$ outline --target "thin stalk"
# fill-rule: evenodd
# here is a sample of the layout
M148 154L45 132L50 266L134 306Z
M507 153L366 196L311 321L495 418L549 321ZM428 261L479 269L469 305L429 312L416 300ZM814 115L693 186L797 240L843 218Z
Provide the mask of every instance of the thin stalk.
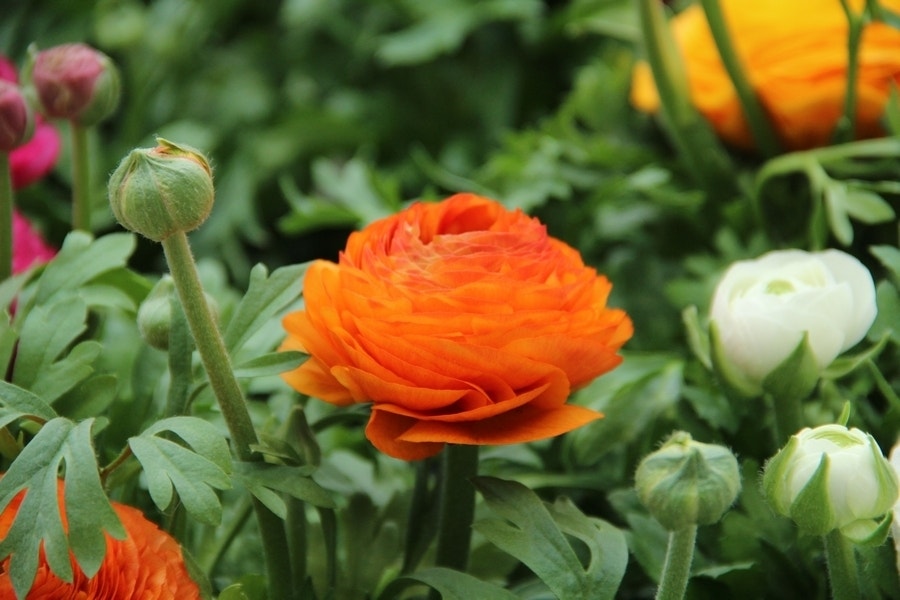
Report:
M775 421L774 425L775 447L779 448L783 446L793 434L797 432L803 428L803 421L802 400L796 397L774 398L770 396L770 400L773 406Z
M832 600L861 600L858 572L852 543L843 536L838 529L836 529L824 536L825 551L832 596Z
M13 226L12 222L13 206L13 194L11 178L11 168L8 154L0 151L0 282L8 279L12 274L13 245L12 236Z
M768 158L780 154L781 148L770 121L757 95L746 76L741 61L734 47L718 0L701 0L711 32L726 71L731 79L752 135L762 153Z
M403 565L401 569L402 574L414 572L431 541L434 531L427 523L426 516L433 508L433 495L430 490L429 482L432 478L431 469L433 464L431 460L415 462L415 480L409 508Z
M258 440L241 390L234 376L230 359L223 340L206 301L185 232L177 232L161 242L186 317L209 379L211 388L218 401L223 417L229 430L236 454L241 461L251 461L256 459L251 448ZM293 597L290 555L282 520L255 499L253 503L263 543L266 561L270 598L289 599Z
M690 572L696 540L697 526L690 526L680 530L670 532L668 545L659 587L656 596L656 600L680 600L684 597L690 577Z
M71 120L70 125L72 148L72 168L73 190L72 223L72 230L91 231L91 208L90 195L91 191L88 129Z
M463 571L467 569L475 505L475 489L470 480L477 475L479 446L474 445L448 444L443 453L442 469L439 492L438 534L436 560L436 565Z
M678 49L670 33L661 4L658 0L637 0L639 20L647 58L660 99L667 133L694 179L713 197L731 194L736 191L733 165L723 147L706 122L692 105L687 77Z
M863 8L862 14L856 14L847 0L840 0L848 22L848 39L847 43L848 51L847 73L843 115L839 121L834 133L835 141L839 144L852 141L855 136L857 108L857 85L859 66L859 52L863 29L868 19L868 8Z
M306 515L306 505L303 501L289 497L286 501L287 508L286 527L292 560L293 584L295 590L303 589L305 585L308 571L308 546L307 535L308 527Z

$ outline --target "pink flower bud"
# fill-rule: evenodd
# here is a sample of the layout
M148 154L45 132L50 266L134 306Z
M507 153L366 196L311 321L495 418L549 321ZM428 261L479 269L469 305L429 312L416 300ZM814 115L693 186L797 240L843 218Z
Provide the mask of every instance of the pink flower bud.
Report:
M33 116L26 100L18 86L8 81L0 80L0 152L8 153L28 139L33 131Z
M68 119L85 126L94 125L112 113L118 103L120 88L118 71L109 57L85 44L65 44L39 52L35 55L31 78L44 112L48 117Z

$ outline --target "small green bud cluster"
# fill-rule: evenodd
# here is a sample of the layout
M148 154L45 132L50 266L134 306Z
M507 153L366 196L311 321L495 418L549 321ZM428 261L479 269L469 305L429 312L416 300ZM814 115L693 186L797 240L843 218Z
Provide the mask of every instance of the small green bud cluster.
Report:
M645 457L638 467L635 477L636 490L640 500L660 523L672 532L693 526L710 524L719 520L735 501L741 489L741 479L737 461L731 451L722 446L696 442L686 432L674 432L658 450Z
M212 172L209 162L200 152L186 145L181 145L158 138L158 147L150 149L135 149L123 159L109 180L108 189L112 211L121 225L154 241L160 242L175 233L192 231L201 225L210 214L214 199Z

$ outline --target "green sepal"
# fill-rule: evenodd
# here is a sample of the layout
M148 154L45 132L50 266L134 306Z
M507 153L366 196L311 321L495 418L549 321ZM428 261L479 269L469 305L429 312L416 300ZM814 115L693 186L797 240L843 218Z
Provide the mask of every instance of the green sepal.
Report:
M790 516L790 503L778 493L779 486L785 479L788 465L793 458L800 441L792 435L787 444L773 457L766 464L762 481L763 490L765 496L776 512L784 516Z
M873 519L866 519L855 521L841 528L840 533L852 542L858 545L875 547L884 543L890 533L893 520L893 511L888 511L880 521Z
M820 377L820 370L814 353L808 342L808 334L804 333L803 337L791 354L768 374L762 382L763 389L771 394L776 402L785 399L804 399L812 393Z
M830 460L827 454L823 454L818 467L808 482L797 495L795 500L790 507L790 516L802 531L814 535L824 535L835 529L836 521L836 516L829 500L828 487L828 475Z
M717 376L720 383L725 389L728 395L746 398L752 398L760 396L762 392L761 387L748 380L742 372L729 361L722 345L718 328L714 320L709 324L709 334L710 356L712 367Z

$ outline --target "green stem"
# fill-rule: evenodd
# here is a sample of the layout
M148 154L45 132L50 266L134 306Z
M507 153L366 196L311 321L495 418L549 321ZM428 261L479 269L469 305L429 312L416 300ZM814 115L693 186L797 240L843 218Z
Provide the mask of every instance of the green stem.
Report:
M463 571L467 569L475 505L475 489L470 480L477 475L479 446L448 444L443 453L442 469L439 492L438 538L437 542L436 565Z
M844 105L844 113L835 130L834 139L838 144L852 141L855 136L857 108L857 88L859 57L859 51L864 26L868 19L867 8L864 8L862 14L857 15L849 4L847 0L840 0L848 21L848 52L847 75Z
M656 600L680 600L684 597L690 577L690 572L696 540L697 526L691 526L680 530L670 532L668 545L659 587L656 596Z
M90 198L91 190L88 133L86 128L72 121L70 125L72 148L73 205L72 210L72 229L77 230L91 231L91 205Z
M287 507L286 526L292 560L293 586L295 590L304 589L306 583L308 568L308 554L306 505L303 501L290 497L285 499Z
M11 168L8 154L0 151L0 282L8 279L12 274L13 246L12 236L13 226L12 222L13 206L13 193L11 179Z
M209 379L211 388L218 401L222 415L229 430L236 454L241 461L251 461L256 459L251 448L258 440L241 390L234 376L230 359L221 335L206 301L185 232L177 232L161 242L183 309ZM254 507L263 543L266 558L269 592L270 598L293 598L291 567L287 538L281 519L254 498Z
M434 496L431 492L429 483L432 478L431 468L433 464L431 460L415 462L415 480L410 502L403 565L400 571L405 574L414 572L432 539L435 530L429 525L432 521L426 517L432 512Z
M789 440L790 436L794 434L803 428L803 421L802 400L796 397L774 398L769 396L773 409L775 420L774 426L775 444L775 448L781 448Z
M740 60L733 46L720 4L718 0L701 0L709 26L723 64L733 84L753 137L762 153L767 157L775 156L781 151L780 145L768 118L757 95L746 76Z
M836 529L824 536L825 552L833 600L861 600L859 581L853 545Z
M186 316L177 297L173 295L170 299L171 317L169 332L168 362L170 381L164 416L169 417L187 414L189 392L192 379L191 358L193 348Z
M245 498L235 511L234 516L229 523L225 524L225 532L216 530L212 536L207 538L205 543L201 545L202 549L196 559L201 570L208 575L212 575L222 557L237 537L250 515L252 507L249 498Z
M733 165L723 147L706 122L692 106L686 72L680 58L680 52L670 33L661 2L657 0L638 0L639 20L647 58L660 99L667 132L680 157L696 181L713 197L734 194L736 188Z

